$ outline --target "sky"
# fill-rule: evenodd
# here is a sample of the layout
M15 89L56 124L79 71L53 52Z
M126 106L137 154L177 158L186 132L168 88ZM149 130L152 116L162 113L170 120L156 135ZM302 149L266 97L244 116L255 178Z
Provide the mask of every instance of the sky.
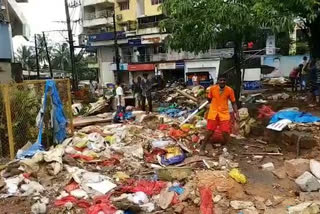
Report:
M25 41L22 37L15 37L13 41L14 41L14 48L16 49L22 45L26 45L33 44L33 38L35 33L42 33L43 31L62 30L66 29L66 23L58 23L54 21L64 21L66 20L64 4L64 0L29 0L29 3L23 3L19 4L20 9L23 13L29 25L31 32L31 37L29 42ZM52 42L57 42L66 41L67 36L67 32L47 32L46 34ZM73 20L79 19L80 8L75 9L70 9L70 14ZM80 30L79 23L77 26L73 25L76 34L78 34ZM73 2L75 0L69 0L69 2Z

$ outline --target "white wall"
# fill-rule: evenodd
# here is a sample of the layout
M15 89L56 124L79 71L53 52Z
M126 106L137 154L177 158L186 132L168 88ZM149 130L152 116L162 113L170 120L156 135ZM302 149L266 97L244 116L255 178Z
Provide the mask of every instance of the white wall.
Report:
M185 61L185 74L186 74L189 73L205 72L209 72L211 74L212 78L216 80L218 76L219 72L220 62L220 60L216 60L212 59L214 60L205 60L189 61ZM187 82L187 76L185 75L185 79Z
M113 61L114 52L112 47L102 47L98 48L98 60L100 68L100 75L99 79L101 83L105 84L106 83L115 83L115 78L114 73L111 68L111 63L112 65Z

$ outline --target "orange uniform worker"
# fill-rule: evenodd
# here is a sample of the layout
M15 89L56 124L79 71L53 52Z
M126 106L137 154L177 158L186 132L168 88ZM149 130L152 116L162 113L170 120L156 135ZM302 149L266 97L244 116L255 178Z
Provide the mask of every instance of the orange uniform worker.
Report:
M235 117L238 121L239 115L236 103L235 95L233 89L226 85L226 77L220 77L217 84L211 87L208 95L208 99L211 103L207 119L207 129L208 131L206 135L203 143L201 147L200 151L203 155L206 146L212 137L216 129L219 127L223 134L224 142L226 144L229 140L231 130L230 121L230 114L228 104L229 99L232 103L232 107L234 111Z

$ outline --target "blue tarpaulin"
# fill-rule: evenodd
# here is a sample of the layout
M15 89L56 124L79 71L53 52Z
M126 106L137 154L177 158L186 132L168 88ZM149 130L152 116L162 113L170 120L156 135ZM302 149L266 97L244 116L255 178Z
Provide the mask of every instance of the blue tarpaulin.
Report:
M290 120L295 123L309 123L318 122L320 121L320 117L313 116L312 114L303 112L295 111L280 111L273 115L273 116L270 121L270 124L275 123L283 119L287 119Z
M42 143L43 125L44 114L46 109L47 99L47 94L51 95L52 105L52 119L54 130L54 137L55 143L59 144L63 142L66 137L66 133L67 119L64 113L63 106L54 80L47 80L46 82L43 102L42 105L40 112L40 116L38 124L39 131L38 135L37 140L30 148L22 153L17 155L17 158L20 159L28 157L31 157L38 152L44 150Z

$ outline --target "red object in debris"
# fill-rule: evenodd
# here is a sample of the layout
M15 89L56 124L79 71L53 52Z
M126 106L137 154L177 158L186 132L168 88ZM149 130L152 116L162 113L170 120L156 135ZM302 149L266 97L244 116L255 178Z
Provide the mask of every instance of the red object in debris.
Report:
M186 136L186 133L181 130L172 128L171 130L170 128L169 134L172 138L177 139L181 138L182 137Z
M200 195L201 203L200 208L201 214L214 214L213 207L214 209L214 206L212 198L212 190L210 188L206 187L201 187L200 190Z
M59 200L57 200L54 202L54 206L61 207L59 206L63 206L67 203L70 202L77 205L78 207L83 208L88 208L90 207L90 203L85 200L79 200L73 196L67 196Z
M109 159L104 161L100 163L100 165L105 166L112 166L120 164L120 163L119 159L115 158L111 158Z
M198 138L200 137L196 135L192 135L192 142L195 143L199 143L200 138Z
M23 173L23 177L27 179L29 179L31 177L31 173Z
M74 181L68 185L64 188L65 191L69 193L74 190L79 189L79 187L78 183L77 183Z
M166 150L160 149L161 148L156 148L152 150L153 151L149 153L147 152L144 153L144 158L147 163L153 163L157 162L157 155L165 155L167 153Z
M172 205L176 205L176 204L180 203L179 197L177 193L175 193L173 199L171 203Z
M150 196L160 194L160 191L167 185L166 182L160 181L150 181L143 180L135 182L133 180L133 183L126 186L123 186L121 189L122 192L128 192L132 193L139 192L143 192L148 195Z
M259 119L263 119L267 118L268 119L272 117L275 113L270 106L263 105L258 111L259 113L258 117Z
M99 214L97 213L102 212L105 214L112 214L116 213L117 209L111 204L110 199L110 195L104 195L95 198L92 206L90 206L87 210L87 214Z
M160 124L158 129L161 130L165 130L169 129L170 126L167 124Z
M88 162L94 160L94 158L93 157L79 154L71 154L70 156L75 159L79 159L83 161L87 161Z

